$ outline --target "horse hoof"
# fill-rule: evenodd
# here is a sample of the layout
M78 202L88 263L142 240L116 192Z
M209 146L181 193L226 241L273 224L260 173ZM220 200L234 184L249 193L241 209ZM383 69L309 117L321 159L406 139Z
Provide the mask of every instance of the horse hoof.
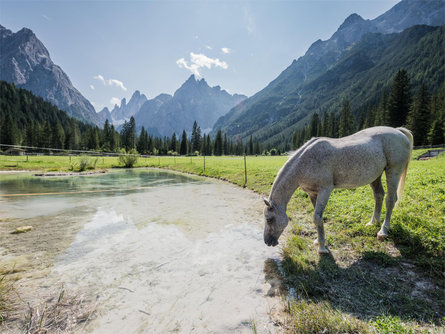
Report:
M374 221L371 221L369 222L364 226L369 227L370 227L374 225Z
M386 239L388 235L388 234L382 232L378 232L377 236L377 240L382 241Z
M322 249L318 249L318 254L321 255L328 255L330 253L328 249L326 248L320 248Z
M319 245L318 238L314 240L313 243L316 247L317 246Z

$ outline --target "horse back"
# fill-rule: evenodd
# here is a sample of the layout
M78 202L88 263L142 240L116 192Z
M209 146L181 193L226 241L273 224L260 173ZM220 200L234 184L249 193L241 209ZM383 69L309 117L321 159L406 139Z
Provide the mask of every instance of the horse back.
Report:
M405 135L396 129L388 127L375 127L360 131L350 136L337 139L331 138L319 138L311 143L300 156L299 163L299 169L304 170L306 175L301 178L310 183L318 183L314 187L321 187L325 184L331 183L334 188L353 188L369 184L379 177L386 168L401 165L405 166L409 158L410 150L409 141Z

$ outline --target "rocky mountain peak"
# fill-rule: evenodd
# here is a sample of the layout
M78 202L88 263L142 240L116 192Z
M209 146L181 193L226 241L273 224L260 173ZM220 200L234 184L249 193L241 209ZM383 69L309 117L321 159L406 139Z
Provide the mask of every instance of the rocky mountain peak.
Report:
M345 19L345 20L340 26L338 30L341 30L349 27L349 26L357 24L362 22L365 21L361 16L356 13L353 13Z
M23 28L15 33L1 26L0 31L0 79L14 84L21 88L29 90L34 94L43 98L54 104L60 109L81 120L100 125L100 121L92 105L72 84L69 78L61 68L52 62L48 51L41 41L37 37L31 29Z

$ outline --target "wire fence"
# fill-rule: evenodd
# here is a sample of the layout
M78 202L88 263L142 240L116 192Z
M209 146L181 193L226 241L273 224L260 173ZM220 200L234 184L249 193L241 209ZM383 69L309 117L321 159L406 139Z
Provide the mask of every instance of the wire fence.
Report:
M30 157L48 156L59 157L58 165L55 165L54 168L71 165L76 162L72 158L83 156L89 156L98 158L102 157L102 166L100 164L96 167L104 167L111 165L105 163L105 158L115 157L116 158L123 155L132 156L142 159L142 162L137 166L158 167L162 167L188 164L199 169L199 172L205 175L208 168L215 163L215 158L219 161L223 160L240 161L239 169L244 168L244 187L247 183L248 172L247 169L247 156L216 156L176 155L163 156L153 155L127 154L123 153L101 151L79 150L73 150L16 145L0 144L0 155L10 156L9 163L3 166L10 168L17 167L20 162L31 162ZM68 161L59 161L63 157L67 157Z
M117 163L117 159L111 159L124 155L134 156L141 159L136 167L169 167L174 169L181 170L204 175L211 175L217 165L221 168L231 168L239 171L243 170L245 175L239 176L239 184L247 185L248 178L249 160L256 156L201 156L191 155L187 156L181 155L162 156L152 155L128 154L114 152L82 150L73 150L16 145L0 144L0 155L9 155L8 161L4 161L2 166L6 168L18 168L21 163L25 162L29 164L19 167L22 169L27 166L31 168L46 168L51 167L42 162L41 166L33 164L30 157L38 156L61 157L52 159L53 170L71 168L76 162L76 157L87 156L96 157L95 167L103 168L118 167ZM444 148L445 145L438 145L434 146L425 146L415 147L415 149L422 148L436 149ZM224 164L220 162L226 160ZM65 161L63 157L68 158ZM233 163L227 162L232 160Z

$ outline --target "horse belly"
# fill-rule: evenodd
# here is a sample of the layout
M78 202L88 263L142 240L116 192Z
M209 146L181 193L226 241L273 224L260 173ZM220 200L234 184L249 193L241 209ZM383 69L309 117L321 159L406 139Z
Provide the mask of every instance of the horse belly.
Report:
M372 150L367 150L357 151L352 149L352 152L348 152L338 159L333 177L334 179L334 188L355 188L369 184L378 178L382 173L386 166L386 159L383 151L378 149Z

